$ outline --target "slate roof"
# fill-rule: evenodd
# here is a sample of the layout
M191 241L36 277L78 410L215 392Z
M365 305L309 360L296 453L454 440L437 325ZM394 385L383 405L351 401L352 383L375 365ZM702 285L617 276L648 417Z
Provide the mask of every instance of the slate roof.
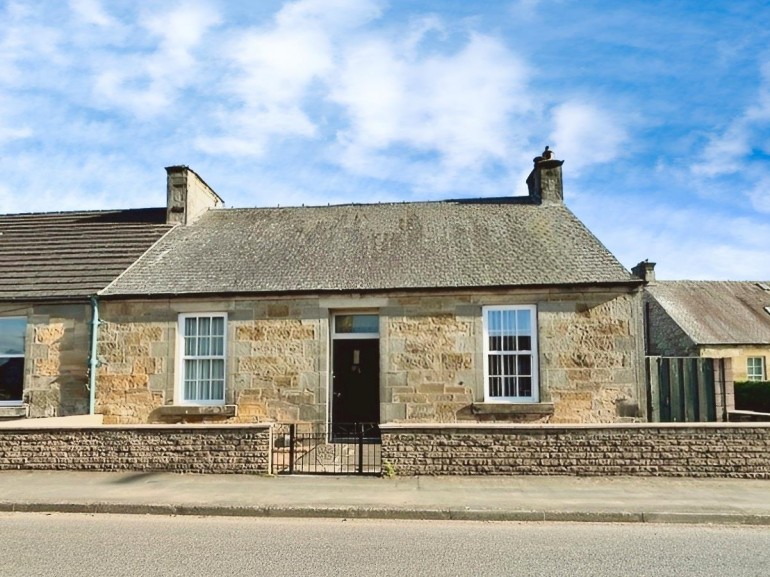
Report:
M129 266L172 227L166 224L166 208L0 215L0 300L43 300L87 297L104 288Z
M580 283L639 283L563 204L531 204L524 197L496 199L306 207L211 210L191 225L174 229L101 294L110 295L136 295L306 292L549 285Z
M760 284L770 287L770 280L763 283L744 281L659 281L646 287L647 292L664 308L669 315L694 342L699 345L732 344L770 344L770 314L764 308L770 306L770 290L763 289Z

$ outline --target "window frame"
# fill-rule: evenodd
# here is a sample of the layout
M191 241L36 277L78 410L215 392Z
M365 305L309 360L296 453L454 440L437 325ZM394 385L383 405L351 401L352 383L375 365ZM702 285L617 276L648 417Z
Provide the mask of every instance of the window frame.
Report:
M22 316L5 316L0 317L0 321L11 320L17 321L20 320L24 321L23 342L22 350L21 354L6 354L0 353L0 359L6 359L19 358L23 359L22 380L22 392L21 397L17 400L0 400L0 407L16 406L20 406L24 404L24 393L26 377L27 363L27 332L29 324L28 319Z
M747 357L746 376L747 381L762 381L766 380L766 361L764 356L750 356L752 357ZM756 361L759 360L759 373L757 374L751 370L757 368L752 366L752 361Z
M503 404L518 403L522 404L529 403L538 403L540 399L538 340L538 321L536 305L491 305L482 307L483 361L483 375L484 403L499 403ZM498 352L498 356L520 356L524 354L530 356L531 396L491 396L490 391L489 359L491 354L495 355L496 351L490 351L489 342L489 313L501 311L528 311L530 315L530 351L513 351L505 353Z
M183 313L179 314L177 326L177 361L176 366L177 370L175 404L189 406L222 406L226 404L228 375L227 370L228 319L227 313L219 312L196 312L192 313ZM186 360L214 360L222 360L223 364L222 393L221 399L187 399L185 394L186 372ZM207 318L211 319L218 318L223 318L222 355L186 355L185 348L185 321L191 318Z

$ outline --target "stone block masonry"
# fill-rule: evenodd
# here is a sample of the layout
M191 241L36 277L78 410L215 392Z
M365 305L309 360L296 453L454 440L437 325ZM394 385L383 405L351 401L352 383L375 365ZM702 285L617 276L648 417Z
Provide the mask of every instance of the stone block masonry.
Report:
M0 429L0 470L126 471L152 472L266 474L270 472L271 425L227 426L160 426L123 427L113 426L105 427L42 429Z
M645 424L564 426L484 425L425 425L391 424L382 426L382 466L392 466L397 475L572 475L599 476L614 475L637 476L770 478L770 424Z

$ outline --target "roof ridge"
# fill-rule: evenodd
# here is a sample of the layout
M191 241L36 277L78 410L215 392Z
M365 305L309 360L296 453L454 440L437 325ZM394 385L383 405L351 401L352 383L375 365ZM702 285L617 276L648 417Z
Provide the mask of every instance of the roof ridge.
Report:
M479 197L456 198L429 200L388 201L378 202L355 202L319 204L286 205L243 207L224 207L209 211L211 213L262 210L307 209L317 209L355 207L426 205L457 204L469 205L473 204L484 205L508 205L512 204L523 205L530 205L542 207L547 207L552 205L541 205L531 201L528 195L516 196Z

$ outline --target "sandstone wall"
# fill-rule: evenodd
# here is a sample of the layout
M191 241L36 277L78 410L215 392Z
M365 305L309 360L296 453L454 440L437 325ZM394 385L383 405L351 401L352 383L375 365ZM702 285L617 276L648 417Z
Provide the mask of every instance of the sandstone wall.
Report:
M14 304L12 308L6 305L0 308L0 315L27 318L25 345L24 389L23 400L29 417L46 417L75 415L88 413L89 398L87 368L90 340L90 322L91 308L88 303L47 305L31 304Z
M640 420L646 407L644 383L641 310L638 296L626 295L608 299L587 296L575 302L540 303L539 308L542 400L554 403L554 413L550 423L595 423Z
M555 426L549 425L530 427L520 425L490 427L478 426L411 426L405 425L382 425L382 466L391 466L397 475L630 475L646 476L770 478L770 424L656 425Z
M105 423L130 423L208 420L226 420L230 422L325 422L329 415L330 321L335 311L377 313L380 318L380 368L379 391L381 422L424 422L489 421L618 422L644 419L645 400L639 295L598 290L570 291L543 290L433 295L406 295L257 300L239 299L102 302L96 411L105 414ZM535 406L484 403L482 306L536 303L538 311L540 386L540 403ZM178 389L176 342L179 313L227 313L226 404L233 409L216 412L172 411L181 401Z
M156 426L137 428L115 427L56 429L0 429L0 470L77 470L100 471L139 471L201 473L256 473L265 474L270 472L271 428L256 425L241 427L194 427Z
M382 351L386 362L383 391L383 422L423 422L490 421L589 423L636 421L644 419L646 407L643 359L642 324L640 295L585 290L580 292L542 291L422 297L391 298L381 310L384 319ZM540 393L540 406L519 406L484 404L482 306L507 304L536 304L538 321Z
M326 396L321 386L321 371L328 371L326 338L321 338L317 305L303 301L254 301L218 300L214 302L103 302L98 350L101 363L98 370L97 411L103 414L106 424L123 424L174 421L284 422L324 420ZM227 313L225 403L238 409L231 412L175 413L164 408L182 404L177 382L177 355L176 344L179 313Z

